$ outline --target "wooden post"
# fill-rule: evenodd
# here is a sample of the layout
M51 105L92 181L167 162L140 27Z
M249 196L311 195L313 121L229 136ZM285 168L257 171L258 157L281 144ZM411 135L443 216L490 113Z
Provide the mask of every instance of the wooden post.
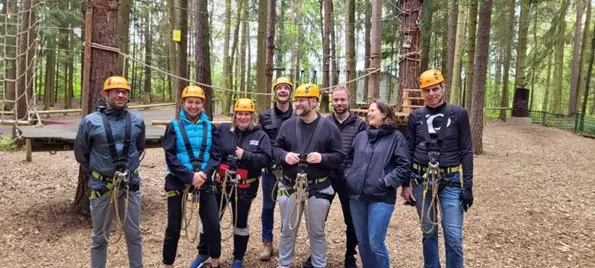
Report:
M89 95L90 89L89 87L90 83L91 66L92 32L93 10L93 0L87 0L87 4L85 16L85 39L84 52L83 77L83 85L81 94L82 98L82 104L81 117L86 116L90 111L89 103L90 93Z
M32 144L31 139L25 139L25 143L26 157L26 162L31 162L32 160Z

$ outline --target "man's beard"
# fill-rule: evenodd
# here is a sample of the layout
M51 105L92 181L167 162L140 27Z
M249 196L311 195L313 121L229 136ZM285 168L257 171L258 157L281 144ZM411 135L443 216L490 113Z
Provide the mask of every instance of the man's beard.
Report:
M346 113L347 111L348 113L348 109L345 107L341 107L337 108L334 108L335 113L339 114L341 115Z

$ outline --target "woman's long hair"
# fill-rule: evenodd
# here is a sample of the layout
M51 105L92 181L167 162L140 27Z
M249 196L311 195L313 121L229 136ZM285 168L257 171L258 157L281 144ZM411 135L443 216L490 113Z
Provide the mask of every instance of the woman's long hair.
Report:
M256 112L252 112L251 114L251 118L252 118L250 126L249 125L248 130L251 130L258 126L259 118L257 113ZM236 114L234 111L232 119L232 126L230 129L231 132L233 132L237 129L236 118Z
M377 99L371 104L376 104L377 107L380 112L387 115L387 116L383 121L382 125L385 126L390 126L397 127L397 122L396 115L394 107L385 101L381 100L382 99Z

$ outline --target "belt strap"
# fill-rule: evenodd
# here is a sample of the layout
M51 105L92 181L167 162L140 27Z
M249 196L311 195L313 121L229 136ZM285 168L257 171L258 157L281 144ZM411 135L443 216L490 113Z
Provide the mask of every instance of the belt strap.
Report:
M92 177L100 181L111 183L113 181L113 177L111 177L105 176L96 171L92 171L91 174ZM138 169L133 171L127 176L132 177L138 175Z
M458 173L460 169L460 166L453 166L451 167L439 167L440 173L443 174ZM428 166L421 165L417 163L413 163L412 166L413 170L418 171L418 173L423 173L427 172L428 168Z
M322 177L324 178L319 178L312 180L308 180L308 184L310 185L311 184L317 184L322 183L326 181L328 177Z

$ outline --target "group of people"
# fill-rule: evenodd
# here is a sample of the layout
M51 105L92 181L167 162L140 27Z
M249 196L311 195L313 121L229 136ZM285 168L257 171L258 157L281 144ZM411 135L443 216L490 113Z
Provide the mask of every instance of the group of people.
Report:
M273 84L275 106L257 115L252 99L240 98L234 105L232 123L215 126L204 112L206 96L199 86L188 86L182 91L180 116L168 124L162 141L168 172L164 182L167 195L167 226L163 246L163 262L166 267L173 267L180 235L186 220L188 195L196 204L202 227L200 231L197 257L189 267L220 267L221 245L221 217L231 209L233 227L233 268L242 267L249 239L248 214L262 182L262 249L260 261L269 261L275 254L273 238L275 204L279 203L281 219L280 240L278 244L278 267L292 266L296 238L301 220L305 218L311 254L302 267L327 267L325 224L335 194L339 195L346 228L345 267L356 267L356 247L364 267L391 267L385 239L396 201L397 189L401 187L401 195L409 205L415 206L421 221L423 252L425 267L440 267L437 226L441 221L445 238L447 267L463 267L462 229L464 212L473 205L473 160L468 113L461 107L448 104L444 101L444 79L438 70L428 70L421 75L419 83L427 105L409 114L406 136L399 131L394 108L385 102L378 100L370 104L367 116L367 124L349 109L350 97L348 89L343 86L335 87L331 94L333 113L324 118L317 110L320 94L316 84L303 84L295 89L289 78L280 77ZM124 77L113 76L105 81L103 91L105 106L81 120L75 143L75 158L87 172L91 192L90 207L93 224L91 250L91 267L105 267L110 228L116 214L116 224L124 229L130 267L142 267L142 243L140 231L140 181L138 167L145 148L143 117L126 109L130 87Z

